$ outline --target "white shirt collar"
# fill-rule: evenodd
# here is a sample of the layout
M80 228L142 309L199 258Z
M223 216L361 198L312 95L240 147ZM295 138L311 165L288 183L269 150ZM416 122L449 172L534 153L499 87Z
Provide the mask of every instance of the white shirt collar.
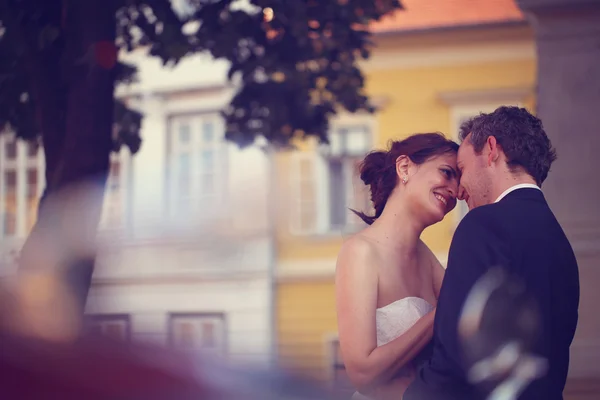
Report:
M495 203L499 202L502 199L507 195L513 191L524 188L531 188L541 190L537 185L528 183L524 183L522 184L518 184L511 187L504 191L495 201Z

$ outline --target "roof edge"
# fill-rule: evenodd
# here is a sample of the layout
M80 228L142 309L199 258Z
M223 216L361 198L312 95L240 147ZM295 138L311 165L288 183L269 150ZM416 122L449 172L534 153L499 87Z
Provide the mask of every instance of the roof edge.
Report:
M508 20L473 24L437 26L428 28L408 29L405 30L401 29L395 29L371 32L374 37L405 36L432 33L438 33L451 32L475 30L484 28L488 29L501 28L522 27L530 25L526 19L516 19L514 20Z

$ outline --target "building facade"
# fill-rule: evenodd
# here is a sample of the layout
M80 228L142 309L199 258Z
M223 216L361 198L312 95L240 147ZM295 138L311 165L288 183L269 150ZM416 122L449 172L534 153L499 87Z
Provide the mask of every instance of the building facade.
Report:
M272 362L273 324L272 287L273 251L269 205L269 155L257 147L242 150L224 140L224 124L218 113L233 94L226 82L226 67L203 55L187 59L173 69L163 68L158 60L147 58L141 52L124 56L139 67L139 83L118 89L118 95L145 115L141 131L143 145L139 153L132 157L127 149L112 155L98 238L99 253L86 311L90 328L107 335L124 340L143 341L184 350L211 354L230 362L266 364ZM0 184L2 272L6 277L14 273L19 250L35 220L38 199L44 186L43 151L8 135L0 135Z
M490 111L501 105L520 105L535 110L536 55L533 32L512 0L473 3L464 1L441 2L408 0L403 2L405 9L374 26L376 47L371 58L362 65L367 77L367 91L378 110L374 115L340 115L331 125L332 140L330 148L306 145L303 150L293 154L280 154L277 159L278 216L277 221L277 331L279 358L283 364L320 378L330 379L337 386L348 387L338 346L334 291L334 276L337 254L344 239L365 225L347 209L369 210L365 188L357 179L356 164L370 149L386 147L389 140L403 138L415 133L440 131L456 140L460 122L481 112ZM442 222L424 231L423 239L444 265L454 229L466 211L462 201Z
M174 347L210 353L236 363L270 363L272 355L272 278L273 256L269 214L269 156L257 147L242 150L224 140L224 125L219 113L231 96L233 90L225 84L226 66L204 56L197 56L183 61L173 69L163 69L159 61L134 54L130 56L139 68L139 83L120 89L119 95L145 115L142 128L143 145L139 154L128 160L127 182L123 182L122 203L125 208L121 235L113 233L107 236L88 302L88 314L104 325L116 320L132 338Z

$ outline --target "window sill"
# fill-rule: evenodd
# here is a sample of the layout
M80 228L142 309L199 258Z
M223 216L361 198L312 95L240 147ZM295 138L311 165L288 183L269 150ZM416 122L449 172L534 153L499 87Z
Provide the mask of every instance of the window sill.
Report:
M343 238L344 239L349 237L357 233L365 227L358 226L352 226L344 229L336 230L331 230L322 232L312 233L300 233L292 232L291 235L295 238L299 238L304 239L310 241L325 241Z

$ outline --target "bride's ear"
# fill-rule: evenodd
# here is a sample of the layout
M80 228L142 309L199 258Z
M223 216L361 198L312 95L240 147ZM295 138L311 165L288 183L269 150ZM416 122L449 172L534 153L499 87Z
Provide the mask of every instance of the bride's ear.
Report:
M400 155L396 160L396 173L402 183L406 183L408 179L408 175L410 163L410 159L405 155Z

